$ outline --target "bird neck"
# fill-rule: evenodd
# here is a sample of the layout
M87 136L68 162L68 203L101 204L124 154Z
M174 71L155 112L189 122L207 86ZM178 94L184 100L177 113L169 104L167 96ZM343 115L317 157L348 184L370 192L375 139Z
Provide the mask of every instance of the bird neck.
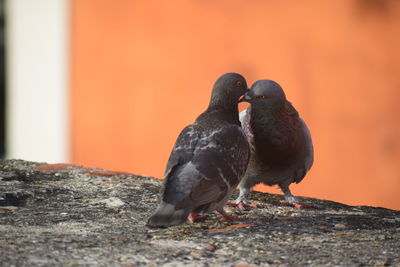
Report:
M270 124L277 120L282 116L284 108L281 106L257 106L253 107L252 105L251 112L251 118L256 120L262 123Z
M238 105L236 104L224 105L224 103L216 103L211 102L205 113L208 114L214 114L214 117L217 113L216 117L228 122L235 124L240 125L239 116Z
M213 94L210 101L208 109L213 109L224 110L228 112L230 112L234 114L238 114L238 100L233 99L233 97L218 95L220 94Z

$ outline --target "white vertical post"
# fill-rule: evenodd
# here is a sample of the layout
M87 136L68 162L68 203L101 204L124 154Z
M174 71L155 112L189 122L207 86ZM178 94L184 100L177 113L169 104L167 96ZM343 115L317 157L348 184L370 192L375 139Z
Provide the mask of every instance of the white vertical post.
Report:
M69 162L69 112L68 108L69 102L69 50L69 9L68 0L7 0L5 13L6 21L6 73L7 77L6 102L6 152L8 158L19 158L27 160L54 162Z

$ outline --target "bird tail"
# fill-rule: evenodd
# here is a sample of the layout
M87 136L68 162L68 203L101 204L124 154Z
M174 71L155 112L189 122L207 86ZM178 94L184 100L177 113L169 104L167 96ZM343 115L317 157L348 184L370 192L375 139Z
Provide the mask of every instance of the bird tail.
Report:
M149 218L146 225L150 227L167 227L184 223L186 221L191 210L189 209L180 209L176 210L175 205L167 203L163 201L159 205L157 209L153 215Z

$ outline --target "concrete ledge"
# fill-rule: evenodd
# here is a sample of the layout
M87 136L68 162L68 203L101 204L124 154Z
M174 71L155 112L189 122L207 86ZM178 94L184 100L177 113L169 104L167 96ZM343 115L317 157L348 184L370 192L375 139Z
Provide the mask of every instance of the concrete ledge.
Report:
M159 266L165 264L172 266L184 265L201 266L236 266L240 265L261 266L306 266L311 265L338 266L400 266L400 211L364 206L349 206L334 202L302 197L303 202L316 208L303 210L279 206L282 195L252 193L252 200L260 207L252 210L240 211L230 208L226 208L245 219L240 223L219 223L219 214L212 214L202 223L190 224L164 229L150 229L144 226L146 220L156 206L161 185L161 180L127 173L101 170L63 164L47 165L19 160L0 161L0 266L95 266Z

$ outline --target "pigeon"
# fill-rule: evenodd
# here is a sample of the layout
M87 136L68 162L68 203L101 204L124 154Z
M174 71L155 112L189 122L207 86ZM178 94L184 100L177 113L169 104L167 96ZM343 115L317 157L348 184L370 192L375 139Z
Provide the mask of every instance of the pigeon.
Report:
M248 108L241 112L239 116L243 128L250 145L251 155L247 170L239 185L240 191L239 196L234 203L227 203L231 206L235 205L242 209L246 206L253 207L257 207L253 204L247 202L246 196L252 187L258 183L262 183L270 186L278 185L284 194L285 200L285 204L294 206L298 208L305 208L309 206L298 203L296 199L292 194L289 188L291 183L300 183L312 166L314 157L313 146L310 131L292 104L287 100L284 92L279 84L271 80L259 80L253 84L248 93L246 93L242 100L251 104Z
M206 217L198 214L217 210L223 217L220 221L231 221L241 219L225 212L223 208L235 188L239 183L245 172L250 156L250 148L240 123L239 118L238 106L239 98L248 91L246 81L242 75L234 73L226 73L216 80L213 88L210 102L207 110L198 116L194 123L184 128L178 137L169 158L164 176L164 183L160 203L155 212L147 221L147 227L167 227L184 223L188 219L192 222Z

